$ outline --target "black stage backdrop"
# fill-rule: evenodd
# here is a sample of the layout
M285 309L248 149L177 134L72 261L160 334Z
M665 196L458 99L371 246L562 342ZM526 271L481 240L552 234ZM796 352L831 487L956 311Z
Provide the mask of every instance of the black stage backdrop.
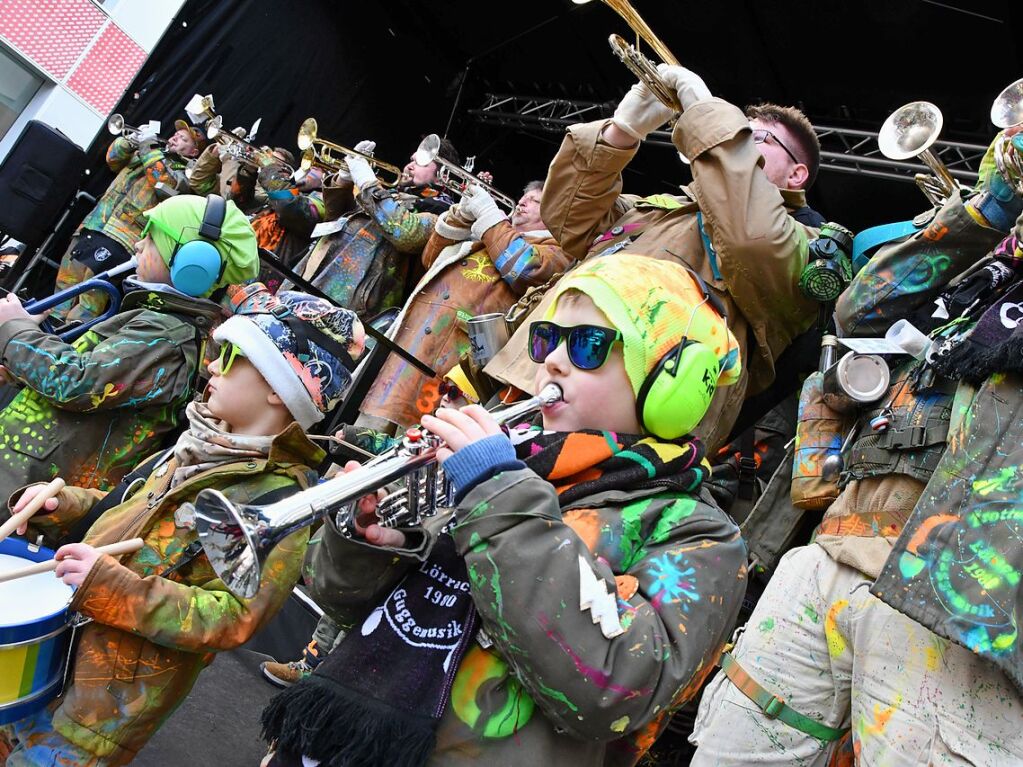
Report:
M131 125L158 118L166 133L193 93L212 94L227 127L248 126L262 117L257 142L295 149L296 130L305 117L316 116L323 137L351 147L362 138L376 139L378 157L402 166L424 133L448 134L463 156L477 154L476 170L492 170L496 186L514 197L528 180L544 177L560 135L478 123L469 112L481 107L485 93L509 93L616 103L634 79L606 47L609 32L627 33L623 21L601 3L576 5L566 0L522 0L483 7L478 2L423 0L188 0L117 107ZM1007 83L1023 74L1017 41L1023 4L993 0L978 4L979 13L928 0L817 0L734 0L691 4L674 1L635 0L636 7L679 59L704 77L712 91L740 105L766 99L800 105L814 121L876 131L889 111L915 98L933 100L946 113L943 138L985 143L995 134L986 117L993 97ZM913 184L822 171L809 199L814 208L854 229L910 217L926 206ZM670 147L644 146L625 172L625 190L641 194L670 191L690 178ZM89 149L91 174L84 189L100 195L113 177L102 160L111 136L103 132ZM50 255L63 252L63 243L56 241Z

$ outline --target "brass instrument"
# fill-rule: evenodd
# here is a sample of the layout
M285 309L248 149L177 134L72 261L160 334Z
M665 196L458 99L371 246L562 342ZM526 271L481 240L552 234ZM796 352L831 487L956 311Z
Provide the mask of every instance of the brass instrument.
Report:
M962 188L942 162L929 148L939 138L943 123L942 113L934 104L924 101L915 101L900 107L887 118L878 134L878 144L882 154L891 160L921 159L935 175L917 174L915 178L917 185L933 205L940 206L955 192Z
M402 169L372 156L318 137L318 122L311 117L303 121L298 132L297 145L303 153L300 167L303 172L315 166L334 172L342 170L348 171L343 155L358 156L367 161L378 173L379 184L386 187L393 187L400 183L403 173ZM380 171L395 175L393 180L379 179ZM335 152L343 156L335 156Z
M60 333L59 337L66 342L73 341L93 326L112 317L119 310L122 298L120 290L111 282L112 278L131 271L137 267L137 260L133 257L123 263L45 298L26 302L23 307L29 314L39 314L62 304L81 294L94 290L105 292L109 298L109 304L103 314L88 321L70 328ZM47 332L53 332L47 319L40 327Z
M606 5L616 12L630 27L637 35L636 47L630 44L617 34L612 34L608 41L613 52L634 75L645 84L660 101L677 113L683 112L676 90L664 81L653 62L641 53L639 49L640 40L645 41L665 64L677 67L680 63L667 47L657 36L627 0L600 0ZM576 4L586 4L592 0L572 0Z
M208 121L206 134L209 140L217 142L224 148L222 152L225 156L233 158L243 165L247 165L257 169L274 163L287 164L275 157L270 149L258 146L228 130L223 129L223 118L220 114Z
M335 511L338 526L341 531L353 529L355 509L346 505L398 479L406 478L407 493L401 501L384 499L378 508L381 523L395 528L419 525L423 517L436 514L437 508L449 503L441 470L435 465L442 440L422 429L408 430L400 445L367 463L356 472L342 474L265 507L231 503L220 491L207 488L198 493L194 505L197 533L211 566L230 591L242 598L253 598L257 593L263 566L270 551L286 537ZM501 423L512 421L562 399L561 388L550 383L539 395L493 415Z
M113 135L118 135L137 145L138 143L138 136L142 129L139 127L128 125L121 114L115 113L108 118L107 126L108 132ZM166 146L166 140L157 137L153 140L158 144L162 146Z
M439 155L441 140L437 134L429 134L421 142L414 155L416 165L425 166L432 162L437 164L437 179L439 184L459 195L463 194L470 185L477 185L489 193L496 201L504 206L510 211L514 211L517 201L498 190L493 186L472 173L475 157L467 158L465 167L459 166L445 159Z
M1016 127L1023 124L1023 77L1005 88L993 102L991 110L991 122L1003 131L995 145L994 158L997 170L1018 195L1023 195L1023 133L1018 133L1014 136L1005 135L1005 129Z

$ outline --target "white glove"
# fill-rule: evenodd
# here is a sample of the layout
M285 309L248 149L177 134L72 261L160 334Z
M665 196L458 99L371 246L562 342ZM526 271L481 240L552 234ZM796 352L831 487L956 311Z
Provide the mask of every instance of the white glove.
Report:
M346 155L345 162L350 172L339 171L337 175L340 179L353 181L360 190L374 183L379 182L369 163L364 159L355 155ZM362 140L353 148L357 151L367 155L372 155L375 150L376 145L375 141Z
M657 129L673 117L673 111L658 99L643 82L637 82L629 90L616 109L612 121L618 128L639 141L644 140L649 133Z
M471 235L471 229L459 225L464 223L459 214L458 206L457 205L440 215L435 226L435 232L442 237L458 242L469 239Z
M687 110L697 103L712 98L711 93L701 77L692 71L681 66L671 66L661 63L657 68L662 78L668 85L676 90L680 102L684 110Z
M459 204L459 216L465 220L472 222L471 229L473 236L477 239L482 239L482 234L495 225L508 218L507 214L500 209L492 196L479 185L473 184L466 189Z

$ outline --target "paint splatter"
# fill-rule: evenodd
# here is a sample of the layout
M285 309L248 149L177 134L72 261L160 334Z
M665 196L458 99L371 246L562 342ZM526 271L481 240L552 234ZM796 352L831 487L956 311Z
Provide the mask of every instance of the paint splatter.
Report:
M832 658L836 658L842 655L847 649L847 644L837 625L837 616L850 605L847 600L839 600L832 604L827 613L825 620L825 632L829 653Z

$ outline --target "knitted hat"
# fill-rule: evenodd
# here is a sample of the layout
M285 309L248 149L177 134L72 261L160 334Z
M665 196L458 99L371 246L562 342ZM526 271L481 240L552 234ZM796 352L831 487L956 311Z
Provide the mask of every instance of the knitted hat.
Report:
M176 247L200 238L199 231L206 208L207 201L205 197L190 195L179 195L170 198L143 213L149 219L144 233L148 233L164 260L168 265ZM232 201L227 201L225 218L222 225L220 238L212 243L225 261L225 267L220 278L211 291L229 284L242 284L254 280L260 272L256 236L247 218Z
M255 283L231 291L230 300L235 313L214 331L213 338L220 343L228 341L237 345L281 399L297 422L308 430L338 404L350 386L355 365L348 351L359 321L354 312L336 307L327 301L300 292L284 291L274 295L263 285Z
M683 335L710 346L718 356L721 368L717 385L728 385L737 381L741 370L738 344L722 316L704 299L703 290L692 273L678 263L630 253L618 253L587 260L560 280L555 287L555 299L572 289L588 296L622 334L623 338L625 368L637 397L646 377L665 354L679 343ZM556 299L546 312L546 320L553 316L557 304Z

